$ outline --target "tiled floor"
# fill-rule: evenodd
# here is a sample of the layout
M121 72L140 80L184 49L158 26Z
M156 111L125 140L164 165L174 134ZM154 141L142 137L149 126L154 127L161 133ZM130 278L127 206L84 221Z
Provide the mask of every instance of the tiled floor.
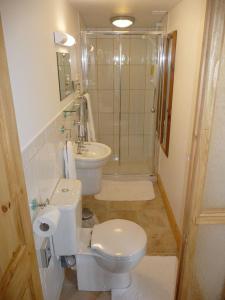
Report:
M177 249L176 244L168 219L157 184L154 184L154 188L156 196L154 200L146 201L109 201L95 200L93 196L86 196L83 200L83 207L88 207L95 213L100 223L114 218L121 218L130 220L135 222L144 228L148 236L147 255L167 255L171 256L177 254ZM75 275L71 276L71 271L67 272L60 300L110 300L110 293L101 293L81 292L77 291L75 284Z
M153 173L153 167L150 161L145 160L147 161L130 161L126 162L110 161L104 166L103 173L107 175L108 174L146 174Z
M148 238L147 251L147 255L176 255L177 249L176 244L173 233L170 226L166 212L157 184L154 184L154 189L156 197L155 199L148 201L107 201L97 200L92 196L86 196L83 200L83 206L91 209L96 215L100 223L110 219L120 218L130 220L138 224L144 228L147 234Z

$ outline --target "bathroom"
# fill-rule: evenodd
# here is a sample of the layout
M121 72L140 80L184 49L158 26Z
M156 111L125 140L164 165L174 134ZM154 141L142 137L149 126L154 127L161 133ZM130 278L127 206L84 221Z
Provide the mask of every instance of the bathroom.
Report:
M224 38L225 0L217 0L100 1L82 0L1 0L0 5L1 22L0 101L1 162L0 189L1 200L0 223L0 299L76 300L105 299L121 300L224 299L225 267L225 244L224 235L225 211L223 178L224 172L224 131L223 120L224 102L225 51ZM78 201L75 221L82 222L81 235L77 234L79 242L84 240L85 248L84 253L69 252L69 237L75 235L64 217L60 246L63 250L59 252L56 235L42 232L42 236L35 233L35 220L47 209L59 212L56 232L60 227L64 210L53 205L69 188L72 192L69 201ZM92 241L100 236L109 242L109 251L121 251L122 246L127 252L127 257L132 256L129 251L139 251L136 262L126 260L126 272L110 271L101 264L99 254L94 257L90 251L100 246ZM100 160L101 168L87 168L87 163L91 163L91 154L100 151L98 147L105 147L106 157ZM112 24L113 18L128 16L130 27L121 29ZM66 169L66 153L72 144L75 162ZM121 230L126 232L119 242L109 230ZM70 35L71 45L65 45L65 33ZM120 268L125 261L121 259L115 268ZM75 177L82 180L82 187Z

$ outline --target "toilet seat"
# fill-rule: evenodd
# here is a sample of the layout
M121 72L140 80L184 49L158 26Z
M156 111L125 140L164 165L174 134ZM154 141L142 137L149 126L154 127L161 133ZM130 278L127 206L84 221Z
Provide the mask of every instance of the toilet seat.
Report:
M137 259L145 254L145 252L147 241L147 237L145 231L137 224L133 222L127 220L119 219L113 219L94 226L92 234L91 243L91 249L95 250L98 254L106 258L106 259L124 261L133 260Z

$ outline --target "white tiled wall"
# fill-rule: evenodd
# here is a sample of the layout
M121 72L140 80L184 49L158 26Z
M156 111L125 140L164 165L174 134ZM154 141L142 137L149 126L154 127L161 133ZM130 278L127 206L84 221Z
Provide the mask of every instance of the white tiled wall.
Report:
M64 126L67 129L71 129L71 139L74 140L75 129L72 124L75 118L74 114L72 113L65 118L63 112L62 112L43 130L23 152L22 154L24 170L26 183L29 201L35 198L40 202L45 200L50 197L60 177L64 176L63 153L63 147L66 137L70 138L70 131L66 130L63 135L59 129ZM31 210L31 219L36 215Z
M63 148L66 137L69 131L65 131L64 135L59 129L63 126L66 128L72 128L72 139L74 139L75 130L72 124L75 117L73 113L65 118L63 112L62 112L44 129L22 153L24 171L29 203L35 198L40 203L51 197L53 191L59 179L64 176ZM49 268L45 269L39 265L44 296L46 300L58 300L64 276L63 271L57 258L53 255ZM35 235L36 248L40 246L43 240ZM38 208L34 211L30 209L31 216L32 222L38 212Z
M154 148L155 116L151 111L153 104L154 89L153 80L151 69L153 62L154 50L154 41L150 40L146 37L130 36L119 37L100 36L92 37L88 41L89 54L88 65L88 87L93 105L94 117L98 140L111 146L115 155L120 152L120 157L122 161L136 161L151 160L153 156ZM122 47L122 54L120 58L120 43ZM122 59L122 66L120 66L120 59ZM120 143L120 151L118 149Z

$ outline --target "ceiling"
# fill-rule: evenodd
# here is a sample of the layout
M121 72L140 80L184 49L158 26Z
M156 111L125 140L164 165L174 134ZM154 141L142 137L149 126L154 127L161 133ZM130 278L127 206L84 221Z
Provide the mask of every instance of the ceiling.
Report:
M156 14L152 14L152 11L169 11L173 6L177 4L181 0L70 0L78 10L87 28L107 28L112 27L110 20L111 17L119 15L127 15L135 17L136 21L133 27L140 28L148 28L153 26L157 22L161 21L165 13Z

